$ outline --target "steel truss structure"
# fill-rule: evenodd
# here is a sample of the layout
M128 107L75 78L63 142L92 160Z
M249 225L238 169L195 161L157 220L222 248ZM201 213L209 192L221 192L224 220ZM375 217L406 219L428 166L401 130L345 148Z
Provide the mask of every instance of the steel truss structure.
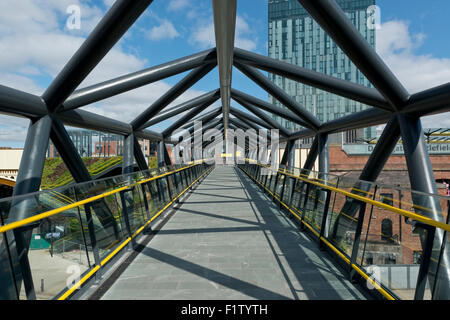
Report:
M325 173L329 171L327 136L332 133L388 123L360 176L360 180L375 181L401 136L403 142L412 190L435 194L437 190L421 122L422 116L450 111L450 83L411 95L357 30L334 0L297 0L370 81L375 88L369 88L234 47L236 16L236 0L212 0L214 19L216 47L212 49L81 89L77 89L80 84L153 1L151 0L117 0L107 13L42 95L38 96L0 85L0 113L28 118L30 122L16 184L14 196L34 192L39 190L47 147L51 139L77 183L92 180L64 126L68 125L112 133L124 136L124 150L123 173L131 172L135 160L141 170L148 168L136 138L143 138L159 142L158 162L160 166L171 163L165 145L177 143L170 138L176 129L184 128L194 135L194 118L203 122L204 129L217 128L227 137L228 128L237 129L279 128L282 143L287 142L286 151L281 163L293 166L295 141L300 138L315 137L304 169L310 169L318 156L321 171ZM329 122L323 123L258 70L275 74L374 107ZM126 123L82 110L84 106L187 71L189 73L130 123ZM219 84L218 89L189 100L161 114L173 101L217 66L219 70ZM231 73L234 66L287 108L283 109L232 88ZM15 232L9 235L10 248L17 247L18 282L29 268L26 253L30 239L30 232ZM440 271L444 280L437 282L434 299L450 299L450 248L446 248L442 261L446 268ZM422 212L434 220L443 221L439 205L432 197L423 196L413 199L416 205L435 209ZM290 133L264 112L277 115L304 127L301 131ZM147 128L182 113L186 113L161 133L152 131ZM220 98L222 107L206 113L201 113ZM424 228L420 238L425 249L430 242ZM255 158L261 152L247 147L246 156ZM251 114L230 106L231 99L247 109ZM444 238L444 233L436 231L434 243L440 244ZM18 210L19 218L26 218L29 212ZM430 280L436 272L431 265L428 275ZM349 204L352 208L348 214L356 214L358 208ZM440 248L432 248L432 254L438 253Z

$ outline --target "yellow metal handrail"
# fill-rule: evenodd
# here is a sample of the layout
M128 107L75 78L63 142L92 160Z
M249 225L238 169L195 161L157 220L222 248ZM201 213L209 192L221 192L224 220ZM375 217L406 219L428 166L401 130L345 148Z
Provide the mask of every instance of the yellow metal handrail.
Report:
M346 196L375 206L397 214L404 216L423 223L432 226L448 231L450 231L450 225L442 222L437 221L428 217L421 215L402 209L397 208L381 202L374 200L343 190L324 184L318 182L313 180L293 175L289 173L278 171L280 173L291 177L320 187L324 189L327 189ZM270 170L275 171L274 169L270 168ZM258 165L263 167L261 164L256 164Z
M194 164L175 170L153 177L122 187L116 189L108 192L79 201L73 203L66 206L50 210L36 215L22 220L10 223L0 227L0 233L2 233L25 225L34 222L41 220L50 216L52 216L70 209L75 208L81 205L95 201L104 198L108 196L138 185L149 182L154 180L195 166Z

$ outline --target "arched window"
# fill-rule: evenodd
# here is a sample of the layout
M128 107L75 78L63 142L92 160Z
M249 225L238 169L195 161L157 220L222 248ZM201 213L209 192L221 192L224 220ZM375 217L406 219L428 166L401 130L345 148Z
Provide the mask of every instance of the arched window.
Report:
M381 225L381 239L387 241L392 240L393 233L393 229L392 222L390 219L383 219Z

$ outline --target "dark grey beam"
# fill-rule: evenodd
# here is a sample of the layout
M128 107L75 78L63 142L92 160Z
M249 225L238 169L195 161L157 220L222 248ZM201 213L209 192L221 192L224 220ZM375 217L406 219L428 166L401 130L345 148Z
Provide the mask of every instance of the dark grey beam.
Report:
M305 173L304 169L305 170L312 170L312 169L314 166L314 164L318 155L319 145L319 140L317 136L314 139L309 152L306 160L303 166L301 173Z
M161 133L156 132L149 130L143 130L139 131L136 131L134 132L136 137L137 137L154 141L159 141L163 140L167 142L169 142L165 139L163 139L163 137Z
M159 141L161 142L158 142L157 156L157 160L158 168L164 167L165 165L165 160L164 153L165 145L163 141Z
M239 110L233 107L231 107L230 110L231 113L236 117L240 119L245 119L249 121L257 124L261 126L270 130L274 128L270 125L264 121L259 118L258 118L247 113Z
M50 135L52 141L71 174L77 183L93 180L92 179L78 152L66 130L61 120L57 116L53 116L53 122L52 129Z
M256 119L256 121L260 121L259 119L248 114L243 112L241 114L239 110L233 108L232 112L232 114L236 117L235 121L239 121L251 128L253 128L259 136L259 130L261 130L261 128L256 126L254 122ZM267 141L271 142L271 136L270 131L267 131ZM266 143L266 140L262 142ZM234 110L235 112L234 114L233 112Z
M380 137L366 164L359 177L359 180L374 182L377 178L381 172L385 164L394 150L399 140L400 136L400 128L397 120L395 116L391 116L391 118L387 124Z
M209 112L194 120L190 122L181 128L186 129L193 127L197 121L199 122L206 123L215 118L221 113L222 109L221 107L220 107L215 110Z
M73 110L57 114L58 116L65 124L77 127L94 130L106 132L123 135L128 135L132 133L132 127L127 123L116 120L109 118L87 111L79 109L81 110Z
M219 98L219 96L217 96L212 100L208 101L194 108L175 122L173 124L163 131L163 137L168 137L176 130L182 126L182 125L191 120L197 115L207 108Z
M321 174L321 179L325 180L327 179L327 175L325 174L328 174L330 169L329 158L328 139L328 135L326 134L320 133L317 135L318 139L318 147L319 167L319 171Z
M286 144L282 159L281 160L280 165L285 165L288 167L293 167L295 163L295 140L290 140L286 142Z
M96 102L119 94L133 89L138 88L180 73L196 68L205 64L216 63L216 50L214 48L192 55L140 71L136 72L113 79L77 90L63 103L63 110L70 110Z
M425 111L427 114L441 112L446 112L450 110L450 83L448 83L431 89L429 89L412 95L408 101L408 106L401 111L409 113L415 112L423 114Z
M225 131L225 137L227 136L229 111L230 105L230 94L232 77L233 55L236 21L236 14L237 0L212 0L215 36L217 51L217 60L219 71L220 90L222 103L224 127Z
M151 120L154 116L187 90L194 84L215 67L215 64L208 64L197 68L192 71L174 86L143 112L135 119L130 123L134 130L138 130L142 128L147 121Z
M417 191L422 192L427 194L415 193L411 193L416 212L420 214L428 217L436 221L445 222L442 212L439 198L432 196L438 194L436 183L430 159L428 153L424 135L420 119L398 114L397 117L400 127L407 166L410 179L411 189ZM427 275L433 298L439 300L446 300L450 299L450 248L446 247L440 257L441 245L447 238L446 233L442 229L436 228L432 248L430 266ZM429 232L421 226L417 226L416 229L420 235L423 251L427 250L427 239ZM439 281L435 281L438 268L439 268ZM425 211L418 208L428 208Z
M134 141L135 137L133 133L128 136L124 137L123 159L122 164L122 174L128 174L134 172Z
M143 128L146 128L150 126L158 123L168 119L192 108L207 102L211 102L212 103L217 100L220 95L220 91L221 90L217 89L185 102L175 107L174 110L158 117L156 117L149 121L144 124Z
M283 127L276 121L272 118L270 117L262 111L255 107L239 99L235 98L234 97L235 100L248 110L254 114L269 125L272 129L278 129L282 136L289 137L290 133L288 130Z
M320 121L316 119L316 118L312 113L307 110L290 96L283 90L264 76L261 72L253 68L237 62L235 60L234 64L239 70L252 80L258 85L279 101L296 115L305 121L308 126L308 128L317 131L320 125Z
M84 110L72 110L57 114L59 115L57 116L62 120L64 124L82 128L100 131L122 135L127 136L133 132L131 125L120 121L109 118ZM135 132L137 137L145 138L151 140L159 140L163 139L162 134L149 130L141 130Z
M170 166L168 165L172 165L172 161L169 155L166 144L164 144L164 159L165 165Z
M52 112L60 108L62 104L102 59L150 4L153 0L117 0L98 24L81 46L64 67L44 93L42 97L46 103L48 110Z
M354 129L370 127L371 126L386 123L389 119L391 117L392 113L381 110L375 108L371 108L366 110L345 116L325 123L321 125L318 131L322 133L330 134L349 130ZM296 132L292 133L289 139L298 139L312 137L316 134L311 130L303 129ZM280 139L280 143L289 140L287 139Z
M52 128L50 133L50 137L57 150L76 183L91 181L92 179L74 144L67 132L62 122L57 115L52 115L53 122L52 123ZM112 213L106 203L104 199L102 199L100 204L93 207L97 217L104 228L113 228L114 235L116 239L119 239L119 229L116 221Z
M383 109L392 112L392 108L383 96L376 89L363 86L344 80L323 74L318 72L303 68L298 66L241 49L235 48L234 52L235 60L244 64L252 66L260 69L319 89L369 105Z
M45 104L40 97L30 94L8 87L0 85L0 113L4 113L10 115L20 116L29 118L40 117L47 115L47 109Z
M371 182L375 182L395 148L400 138L400 128L396 117L394 114L388 122L364 167L359 177L359 181L355 184L352 192L365 197L367 196L366 192L370 191L373 186ZM344 219L339 215L334 223L333 230L333 239L342 239L345 235L345 230L355 228L354 220ZM341 210L341 211L354 218L359 211L361 203L352 198L348 198Z
M16 198L11 205L9 216L10 222L22 220L31 216L36 213L29 209L37 206L34 197L22 199L16 197L33 192L39 191L50 133L52 122L51 116L46 116L38 120L31 121L25 141L23 155L21 159L17 178L13 193ZM22 282L24 285L26 295L28 299L35 299L35 294L31 271L28 259L28 252L31 239L32 231L20 228L6 233L8 244L8 250L3 241L0 247L0 279L2 279L2 284L0 287L0 299L5 300L14 300L18 299L18 294L21 290ZM14 272L15 284L10 273L9 256L7 250L10 252L12 267L11 273Z
M291 112L287 110L282 109L267 102L246 94L236 89L231 89L231 95L233 99L235 98L247 102L247 103L258 107L273 114L277 115L285 119L292 121L305 127L308 125L300 118Z
M204 125L202 125L202 133L203 133L207 130L211 129L218 125L219 123L223 123L223 122L222 118L218 119L213 119L208 122L209 123L204 123ZM191 137L192 136L194 135L194 127L193 127L188 131Z
M138 166L139 170L145 170L149 169L147 160L146 160L141 148L141 147L137 138L134 135L134 157Z
M313 18L334 41L347 55L358 68L386 99L395 111L402 109L406 104L410 94L407 91L383 61L353 25L344 12L334 0L298 0L301 5L306 9Z

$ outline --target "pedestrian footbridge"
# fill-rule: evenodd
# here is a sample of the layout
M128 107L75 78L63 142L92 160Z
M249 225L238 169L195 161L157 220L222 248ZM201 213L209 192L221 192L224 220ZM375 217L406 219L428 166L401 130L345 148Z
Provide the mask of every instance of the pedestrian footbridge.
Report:
M217 299L312 300L431 299L441 283L440 270L445 267L444 246L435 244L416 261L411 250L420 245L420 235L412 240L415 222L433 232L450 230L450 226L417 213L430 208L419 208L414 212L401 209L401 203L394 199L388 204L383 199L388 187L299 169L273 168L247 159L236 165L213 165L204 160L184 165L165 167L68 186L4 200L0 203L2 211L1 241L1 299L168 299ZM376 220L387 216L400 223L401 233L392 234L385 228L380 229ZM62 206L44 200L48 192L57 193L68 202Z

